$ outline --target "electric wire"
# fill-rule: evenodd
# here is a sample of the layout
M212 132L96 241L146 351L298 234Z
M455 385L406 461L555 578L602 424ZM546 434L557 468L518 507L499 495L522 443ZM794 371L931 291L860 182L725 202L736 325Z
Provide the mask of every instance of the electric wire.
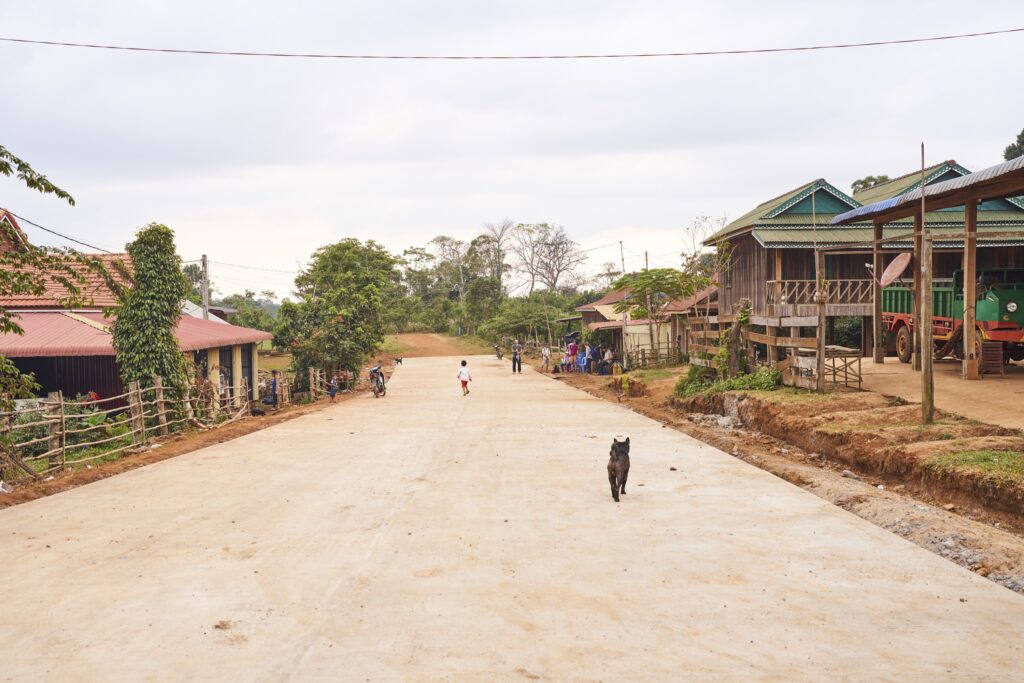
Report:
M984 37L1023 32L1022 27L995 30L912 38L802 46L665 52L586 54L432 55L360 54L310 53L243 51L152 47L75 42L9 37L0 37L0 41L11 43L56 47L81 48L133 52L181 54L215 56L314 59L367 60L463 60L467 61L560 60L625 59L687 57L783 53L888 46Z
M9 211L7 212L16 217L17 219L44 231L60 237L71 242L97 250L105 253L112 254L116 252L100 247L72 237L52 229L43 226L14 212Z

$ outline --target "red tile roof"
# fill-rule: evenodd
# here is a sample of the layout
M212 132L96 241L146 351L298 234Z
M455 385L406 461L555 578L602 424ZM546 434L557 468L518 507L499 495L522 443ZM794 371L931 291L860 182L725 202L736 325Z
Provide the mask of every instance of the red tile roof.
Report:
M9 308L58 309L68 308L62 301L67 299L69 294L65 287L51 276L40 273L39 277L44 281L46 291L43 295L35 296L26 295L0 296L0 306ZM69 260L70 268L82 276L83 282L77 285L81 291L83 300L83 307L98 309L113 307L119 303L104 278L84 265ZM126 254L89 254L88 257L97 259L110 272L114 281L125 285L125 280L114 266L115 261L119 261L130 270L130 260ZM39 272L35 269L28 269L28 272Z
M25 331L25 335L0 334L0 355L11 357L99 356L114 356L109 327L115 319L103 317L102 313L94 312L73 313L64 311L33 311L20 313L18 323ZM271 333L182 315L174 332L182 351L190 351L257 342L272 339Z

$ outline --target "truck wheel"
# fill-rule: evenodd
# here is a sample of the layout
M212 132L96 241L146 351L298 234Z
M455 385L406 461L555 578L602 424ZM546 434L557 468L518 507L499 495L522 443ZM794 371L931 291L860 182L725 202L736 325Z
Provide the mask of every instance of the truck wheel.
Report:
M897 334L896 341L896 352L899 359L902 363L910 363L913 351L913 336L907 326L901 326Z

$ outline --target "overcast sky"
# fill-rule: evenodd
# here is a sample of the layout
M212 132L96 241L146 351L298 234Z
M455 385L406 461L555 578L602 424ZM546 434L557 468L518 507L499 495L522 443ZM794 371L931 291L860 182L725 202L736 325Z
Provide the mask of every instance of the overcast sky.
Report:
M550 222L563 225L585 249L624 240L629 268L640 266L645 249L663 266L683 247L683 229L700 213L734 218L761 202L820 176L847 191L851 180L869 174L898 175L915 169L922 139L931 162L951 158L974 170L993 164L1024 125L1024 33L927 44L774 55L617 60L496 62L408 62L275 59L129 53L0 43L0 142L76 196L75 208L0 178L0 204L41 224L119 251L139 226L157 220L174 228L181 256L293 271L319 246L347 236L378 240L396 252L442 233L469 239L488 221ZM400 54L585 53L675 51L786 46L890 39L1024 27L1024 2L915 2L827 2L623 2L514 0L323 2L109 0L4 3L0 12L0 36L202 49ZM287 293L291 275L212 265L213 278L223 293L249 288ZM618 247L591 251L591 270L618 257ZM62 244L30 226L24 226L37 244Z

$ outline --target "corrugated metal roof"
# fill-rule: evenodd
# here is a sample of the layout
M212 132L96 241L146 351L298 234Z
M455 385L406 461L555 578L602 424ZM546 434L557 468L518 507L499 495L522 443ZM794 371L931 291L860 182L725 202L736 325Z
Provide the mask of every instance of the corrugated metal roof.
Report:
M604 306L614 304L626 298L630 292L628 288L620 291L612 291L595 301L576 308L576 312L595 311L597 306Z
M9 333L0 335L0 354L10 357L107 356L115 355L109 332L103 331L102 327L112 325L114 318L106 318L99 312L70 313L62 311L31 311L19 313L18 323L25 331L24 335ZM257 342L272 339L271 333L182 315L175 330L181 351L190 351Z
M862 224L854 224L840 227L830 226L819 227L815 236L815 231L808 228L796 228L784 229L774 228L754 229L753 237L765 248L798 248L829 247L847 244L864 244L873 241L873 229ZM1024 244L1024 218L1016 224L991 224L978 226L978 241L986 247ZM883 237L889 238L912 234L912 224L896 223L887 225L883 230ZM927 223L930 232L943 234L962 230L962 220L948 223ZM1021 231L1020 239L996 238L987 240L984 233L991 232L1006 233L1008 227L1013 231ZM963 239L940 238L935 241L935 247L949 247L962 246ZM884 249L900 248L906 243L900 242L892 242L882 245Z
M699 291L689 298L679 301L672 301L664 308L665 312L675 312L686 311L713 294L717 293L719 287L712 285Z
M965 189L983 182L994 180L1004 176L1016 175L1024 172L1024 157L1017 158L961 177L925 186L923 194L926 198ZM832 220L832 224L836 225L859 221L883 214L892 209L912 204L921 200L921 188L919 187L894 198L870 204L839 215Z
M920 171L919 169L855 193L854 197L862 206L898 196L920 183ZM967 175L970 171L958 164L953 160L948 160L925 168L926 179L937 174L941 175L952 169Z

